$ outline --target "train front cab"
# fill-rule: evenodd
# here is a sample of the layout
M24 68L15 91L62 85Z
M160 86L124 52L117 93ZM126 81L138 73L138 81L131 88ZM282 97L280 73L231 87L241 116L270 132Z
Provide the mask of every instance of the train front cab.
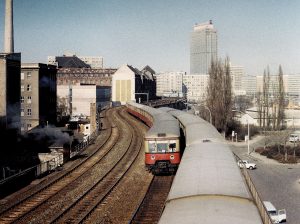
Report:
M174 138L170 139L166 138L145 138L145 165L148 171L149 171L156 175L159 174L174 174L179 166L180 160L180 149L179 138Z

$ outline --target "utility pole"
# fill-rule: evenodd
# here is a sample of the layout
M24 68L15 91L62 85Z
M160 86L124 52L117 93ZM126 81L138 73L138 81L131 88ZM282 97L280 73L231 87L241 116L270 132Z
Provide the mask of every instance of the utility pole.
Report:
M249 125L249 121L247 118L248 132L248 156L250 153L250 142L249 144L250 138L250 130Z

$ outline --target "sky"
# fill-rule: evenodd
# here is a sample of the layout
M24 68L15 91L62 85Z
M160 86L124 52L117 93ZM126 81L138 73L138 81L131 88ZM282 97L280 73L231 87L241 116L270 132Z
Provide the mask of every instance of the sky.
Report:
M218 34L218 56L222 58L229 57L233 65L243 66L246 75L261 75L268 65L272 74L277 74L280 63L285 74L300 74L300 0L294 0L189 0L50 0L14 0L14 16L15 52L21 52L22 62L34 62L47 63L47 56L60 56L66 51L75 53L80 56L103 56L105 67L117 68L126 63L141 69L147 64L157 72L168 71L183 71L189 74L190 42L190 37L194 24L212 20ZM1 0L0 5L1 16L0 21L0 52L3 52L4 18L4 10L5 0Z

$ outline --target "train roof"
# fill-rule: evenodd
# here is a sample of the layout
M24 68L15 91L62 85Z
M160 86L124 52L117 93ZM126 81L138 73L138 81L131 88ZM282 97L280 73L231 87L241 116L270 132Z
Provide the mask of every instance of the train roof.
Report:
M143 110L148 113L152 116L154 121L152 126L145 135L145 138L156 138L161 137L165 138L176 137L176 138L180 137L180 132L179 123L177 119L175 118L170 114L162 110L133 102L127 102L127 104L131 105L140 109Z
M193 115L183 111L172 109L167 112L171 114L178 119L181 124L184 128L185 129L186 143L187 146L190 145L205 141L218 142L222 142L225 140L224 139L221 134L217 131L215 127L208 122L201 118L201 117Z
M171 200L182 197L187 197L197 195L227 195L231 197L237 197L251 199L251 196L245 183L231 151L227 145L218 143L207 142L186 147L183 157L173 183L168 199Z
M187 146L199 143L206 141L215 142L224 142L224 138L222 136L213 126L208 123L196 123L191 124L185 128L186 137L186 144Z
M261 217L238 166L234 156L221 134L211 124L199 117L182 111L169 108L171 109L161 109L171 114L179 120L185 134L186 142L186 147L166 202L165 207L158 224L201 223L214 224L218 223L229 224L233 223L256 224L262 223Z
M248 200L241 200L237 198L230 199L225 197L211 196L202 197L184 198L168 202L160 219L158 224L183 224L181 223L188 224L202 223L209 224L216 224L220 223L225 224L239 223L248 224L261 224L262 222L258 213L256 206Z
M153 116L154 121L152 126L145 135L145 138L149 138L166 137L177 137L177 139L180 135L180 131L179 124L178 120L171 115L165 112L160 111L159 113L155 113Z
M180 137L180 133L179 124L177 120L160 120L159 123L155 123L148 131L145 135L145 138L156 138L161 137L166 138L170 138L175 137L173 138L178 138Z
M257 208L253 202L250 194L239 169L235 161L231 151L227 145L222 143L205 142L196 144L186 147L184 154L170 191L163 214L158 224L171 223L239 223L245 223L250 224L262 223Z

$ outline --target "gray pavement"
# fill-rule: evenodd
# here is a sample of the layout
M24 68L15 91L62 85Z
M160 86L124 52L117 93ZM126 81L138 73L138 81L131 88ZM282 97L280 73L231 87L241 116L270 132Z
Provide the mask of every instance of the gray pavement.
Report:
M271 201L277 209L286 209L287 215L287 224L300 224L300 164L283 164L254 152L253 149L264 145L264 140L263 136L257 136L250 141L250 155L248 155L248 151L247 142L237 142L239 143L228 142L232 151L242 159L248 159L257 164L257 170L249 170L249 173L254 184L262 200Z

